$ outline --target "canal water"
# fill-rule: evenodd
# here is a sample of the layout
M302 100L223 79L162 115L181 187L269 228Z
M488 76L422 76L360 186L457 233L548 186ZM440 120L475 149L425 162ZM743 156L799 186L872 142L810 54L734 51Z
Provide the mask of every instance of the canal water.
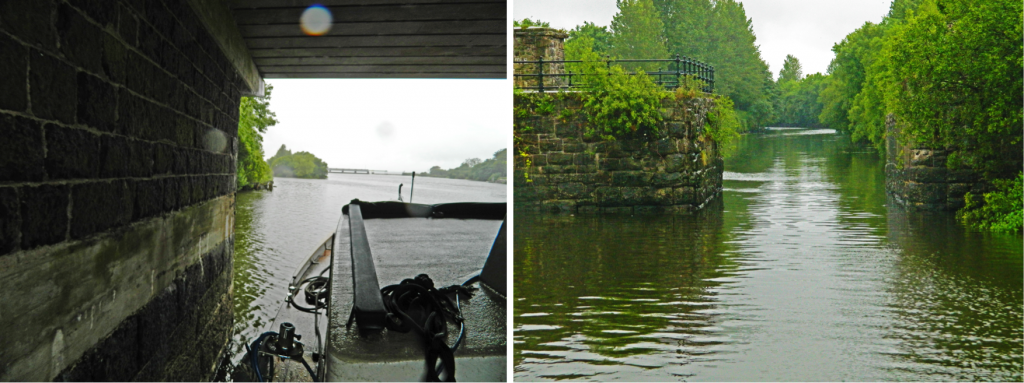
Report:
M1024 318L1024 243L1021 236L973 232L958 225L951 213L908 212L885 201L883 159L874 149L854 145L834 131L778 128L766 134L743 136L736 155L725 161L724 192L720 202L693 216L587 216L514 214L514 379L519 380L589 380L788 381L971 380L1022 381Z
M404 201L409 202L411 181L410 176L350 174L331 173L326 180L275 178L275 190L236 193L234 273L234 328L231 349L231 365L237 365L245 353L244 346L268 328L287 293L287 286L294 271L304 261L333 233L342 217L341 208L354 198L366 201L398 200L398 184L404 184L402 191ZM430 204L453 202L506 202L506 185L463 180L417 177L412 202Z

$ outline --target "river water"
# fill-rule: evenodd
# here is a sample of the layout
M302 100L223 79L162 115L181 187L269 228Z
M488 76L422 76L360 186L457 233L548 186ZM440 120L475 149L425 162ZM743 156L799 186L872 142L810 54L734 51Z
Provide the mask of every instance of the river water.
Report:
M341 208L355 197L365 201L398 200L398 185L403 184L403 199L409 202L410 176L349 174L330 173L327 180L276 178L274 190L237 193L236 198L234 272L234 325L230 359L235 366L245 353L244 346L268 328L287 294L287 286L296 268L334 232L342 216ZM463 180L417 177L412 202L430 204L452 202L506 202L506 185Z
M726 160L722 201L693 216L586 216L514 214L514 379L519 380L677 380L702 381L980 380L1021 381L1024 325L1024 243L1021 236L972 232L958 225L951 213L909 212L886 203L883 160L873 149L853 145L832 130L776 129L764 135L743 136L736 155Z

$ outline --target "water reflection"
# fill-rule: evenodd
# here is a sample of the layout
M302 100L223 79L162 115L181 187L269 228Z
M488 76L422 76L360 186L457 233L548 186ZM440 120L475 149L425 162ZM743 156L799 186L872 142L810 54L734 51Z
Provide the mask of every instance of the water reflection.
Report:
M645 380L1021 380L1022 242L1019 237L974 233L961 229L949 214L909 213L885 203L883 162L874 149L854 145L831 131L788 130L742 139L738 156L727 161L722 204L693 217L612 217L533 215L516 213L515 226L514 379Z
M671 368L707 358L699 350L727 341L716 334L720 331L714 324L719 302L710 290L722 284L718 279L726 276L727 259L716 255L721 214L703 214L696 216L587 217L549 216L531 217L529 225L516 225L514 313L517 319L514 331L516 365L539 376L565 377L573 374L601 379L598 375L631 376L651 367ZM696 351L692 353L670 352L679 349ZM720 203L707 211L721 210ZM598 369L582 368L580 364L593 366Z

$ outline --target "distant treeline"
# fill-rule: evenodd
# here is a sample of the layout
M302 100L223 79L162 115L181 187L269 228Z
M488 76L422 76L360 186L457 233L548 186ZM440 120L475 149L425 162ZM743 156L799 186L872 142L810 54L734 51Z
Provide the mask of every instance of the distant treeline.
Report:
M493 158L481 161L478 157L465 160L459 167L446 170L442 169L438 166L433 166L429 172L428 176L448 178L463 179L494 182L507 178L507 149L502 149L494 153Z
M1022 1L1015 0L894 0L887 16L878 24L868 22L832 47L835 55L826 75L816 74L801 79L797 58L787 57L787 67L797 69L779 79L780 124L792 126L819 126L832 128L883 150L887 138L886 123L891 117L903 132L897 139L913 147L948 150L947 167L953 169L975 169L993 186L993 191L980 196L967 195L967 205L958 215L969 226L1000 231L1020 231L1022 227L1022 188L1024 157L1021 148L1024 131L1024 94L1022 32Z
M282 145L274 156L267 161L275 177L309 178L310 179L326 179L328 172L328 165L320 159L308 152L301 151L294 154L283 145Z
M587 22L571 30L565 47L567 60L586 59L575 54L591 50L601 56L613 59L670 59L677 55L698 60L713 65L715 73L715 92L732 99L740 125L738 130L743 131L770 125L777 119L774 102L777 97L777 90L767 63L763 60L757 46L750 19L746 15L742 4L734 0L619 0L619 12L614 16L610 26L600 26ZM526 19L515 22L520 26L547 26L545 22ZM659 68L646 64L645 71L670 68ZM585 50L578 47L581 43L589 46Z
M886 120L891 116L902 130L901 144L948 150L947 167L977 169L995 190L982 196L967 196L967 206L959 215L969 225L987 229L1020 231L1022 227L1022 202L1024 115L1022 16L1024 5L1020 0L894 0L886 17L878 24L868 22L832 47L835 54L826 74L803 75L799 60L790 54L775 80L759 52L751 24L741 4L734 0L617 0L619 10L608 27L586 22L570 31L565 46L567 60L581 59L575 53L592 51L612 59L647 59L686 56L714 65L716 92L733 100L742 130L771 126L829 127L882 150L886 139ZM541 20L516 20L516 27L549 26Z

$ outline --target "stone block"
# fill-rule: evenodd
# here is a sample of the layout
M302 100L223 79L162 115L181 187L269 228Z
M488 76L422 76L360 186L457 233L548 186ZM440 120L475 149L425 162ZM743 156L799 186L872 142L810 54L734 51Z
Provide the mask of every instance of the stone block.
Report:
M577 213L580 214L597 214L601 211L599 207L595 205L583 205L577 207Z
M694 159L692 155L684 154L675 154L664 157L664 169L666 173L686 173L692 170L694 165Z
M527 184L526 174L527 176L527 170L520 168L513 168L512 183L514 187L518 187ZM532 174L532 171L529 173Z
M546 161L548 165L573 165L573 154L557 153L548 153Z
M667 138L656 141L654 147L659 155L664 155L674 154L679 151L677 139L670 138Z
M525 186L523 187L516 187L514 190L514 201L517 202L538 201L550 199L554 197L553 189L555 188L548 186Z
M20 240L21 218L19 206L19 202L18 189L11 187L0 188L0 255L6 254L11 252L18 247Z
M80 71L77 76L78 93L77 118L78 122L103 131L111 132L115 130L116 124L116 88L111 84L102 79Z
M904 169L904 173L906 180L921 183L936 183L945 182L949 171L943 167L912 167Z
M564 183L557 184L558 198L563 199L580 199L589 197L592 190L592 188L581 182L568 182Z
M151 160L153 164L152 171L153 175L159 175L170 174L174 168L175 155L174 154L175 148L169 145L157 143L150 146L151 150L152 158Z
M57 50L57 36L51 23L46 21L50 20L57 3L53 0L5 0L0 3L0 29L5 31L32 45L51 51Z
M198 314L196 311L199 307L200 301L209 286L204 282L202 265L199 261L185 268L183 277L176 281L179 291L177 304L182 308L182 313L187 316Z
M28 106L27 72L28 67L29 49L5 35L0 34L0 52L4 52L0 57L0 89L4 89L0 94L0 109L22 112L26 111Z
M547 154L535 154L530 156L530 162L532 167L544 166L548 165Z
M581 134L578 124L570 122L568 123L563 123L553 124L554 128L554 132L558 137L565 138L575 138Z
M654 172L656 173L651 174L650 182L650 186L657 187L678 186L686 184L690 182L689 177L682 173Z
M162 291L140 310L138 314L139 351L138 355L139 359L144 366L135 380L154 381L160 379L156 371L161 371L163 366L171 356L168 345L170 336L179 323L181 308L178 303L178 283L172 283Z
M572 164L578 166L595 165L596 163L594 155L583 153L574 153L572 159Z
M74 185L72 191L71 235L72 239L81 239L96 233L100 233L112 228L123 226L129 223L133 215L133 197L130 189L124 181L111 181L107 182L96 182Z
M546 139L540 141L540 150L543 152L562 152L562 139Z
M651 177L650 173L642 171L612 171L611 174L611 186L631 186L642 187L650 185Z
M104 178L117 178L126 177L130 175L129 167L133 166L133 163L139 160L133 156L132 150L129 144L129 139L122 136L100 136L102 157L102 165L100 174Z
M21 230L21 248L24 250L60 242L65 239L68 226L68 215L67 211L69 200L68 187L63 185L43 185L35 187L21 187L20 209L22 225Z
M118 24L116 29L118 34L128 45L133 47L137 45L137 33L139 26L139 22L132 11L125 5L121 4L118 8Z
M963 169L959 169L957 170L951 170L948 172L946 181L952 183L976 183L981 180L980 175L976 172L971 170Z
M163 212L164 205L163 186L163 180L159 179L150 179L148 180L140 180L134 181L134 199L135 204L132 210L133 214L132 221L135 221L157 215Z
M667 131L669 137L678 138L683 138L687 136L688 132L686 125L680 122L668 122L663 125Z
M179 175L190 174L190 170L192 167L191 162L195 160L192 156L192 150L177 148L172 146L172 150L174 157L174 162L173 173Z
M617 171L638 170L642 170L641 162L631 158L602 158L598 161L599 169L607 171Z
M61 127L56 125L46 125L45 131L47 150L46 161L46 168L50 179L95 178L99 176L103 158L102 146L100 137L88 131Z
M0 132L3 132L3 138L0 142L0 182L42 181L45 176L45 166L43 150L43 129L37 121L13 115L0 114Z
M576 139L562 139L562 150L566 153L577 153L586 151L586 146L583 142Z
M66 4L60 4L58 10L55 24L60 40L61 51L68 60L87 71L94 73L103 73L102 61L103 57L102 49L98 49L98 45L102 43L104 32L98 27L91 23L79 12Z
M74 68L53 57L34 50L30 55L30 67L29 71L30 83L30 97L32 101L32 111L35 116L45 119L57 120L69 124L74 124L77 104L77 95L76 72Z
M202 176L191 176L189 181L190 191L190 205L201 202L207 199L207 181L206 177Z
M940 202L945 202L947 194L947 184L942 183L934 184L919 183L911 181L907 181L906 184L907 199L916 202L921 202L927 204L932 204Z
M692 204L697 203L698 199L696 193L696 188L688 186L683 187L678 187L674 188L674 204Z

